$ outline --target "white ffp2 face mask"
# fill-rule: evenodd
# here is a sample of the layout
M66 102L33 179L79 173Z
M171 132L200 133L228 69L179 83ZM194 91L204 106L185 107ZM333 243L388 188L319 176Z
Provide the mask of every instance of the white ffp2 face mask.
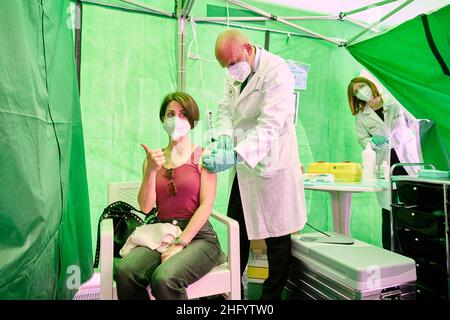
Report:
M164 121L163 126L164 130L168 133L171 138L172 141L177 141L188 134L190 133L191 127L189 121L185 119L182 119L178 117L170 117L172 118L168 118Z
M230 76L232 79L241 83L245 81L250 74L251 73L251 69L250 64L246 61L242 61L234 64L232 66L228 67L228 71Z
M373 99L373 95L371 90L369 86L367 85L363 85L362 87L358 89L358 90L355 94L356 97L361 100L366 102L371 100Z

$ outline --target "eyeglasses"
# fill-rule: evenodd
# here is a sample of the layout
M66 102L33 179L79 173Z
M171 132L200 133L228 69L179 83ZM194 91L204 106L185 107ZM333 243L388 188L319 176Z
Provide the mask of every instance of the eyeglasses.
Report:
M166 172L164 176L165 178L169 179L168 190L170 195L176 195L177 193L177 188L175 184L173 179L174 175L174 168L170 168L172 169L166 169Z

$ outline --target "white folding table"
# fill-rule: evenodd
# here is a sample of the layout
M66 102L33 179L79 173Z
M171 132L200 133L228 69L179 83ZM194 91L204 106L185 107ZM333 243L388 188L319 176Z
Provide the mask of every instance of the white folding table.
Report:
M383 180L378 180L373 182L354 182L350 183L344 182L316 182L304 181L304 190L311 190L324 191L331 194L332 203L333 225L333 231L343 234L347 236L351 236L350 231L350 218L352 197L352 193L371 192L378 192L390 190L389 181Z

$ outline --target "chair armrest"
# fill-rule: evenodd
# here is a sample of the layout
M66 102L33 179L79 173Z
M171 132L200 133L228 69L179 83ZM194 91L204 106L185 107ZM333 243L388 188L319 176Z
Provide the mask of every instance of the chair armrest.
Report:
M113 219L105 219L101 221L100 234L100 299L103 300L113 300L113 269L114 247L113 249L114 240Z
M240 300L241 287L240 266L240 248L239 229L239 225L237 221L224 215L219 214L217 211L213 210L211 214L211 217L222 223L226 225L227 229L227 244L228 250L227 254L228 260L231 276L231 300Z

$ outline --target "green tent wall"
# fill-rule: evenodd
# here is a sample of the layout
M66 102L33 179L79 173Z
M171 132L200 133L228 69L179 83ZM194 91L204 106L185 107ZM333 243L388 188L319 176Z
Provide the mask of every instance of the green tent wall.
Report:
M0 37L2 45L0 52L0 161L0 240L0 299L72 299L78 284L87 280L92 274L92 252L88 193L79 98L76 77L72 33L67 22L70 18L69 1L37 0L9 0L0 2Z

